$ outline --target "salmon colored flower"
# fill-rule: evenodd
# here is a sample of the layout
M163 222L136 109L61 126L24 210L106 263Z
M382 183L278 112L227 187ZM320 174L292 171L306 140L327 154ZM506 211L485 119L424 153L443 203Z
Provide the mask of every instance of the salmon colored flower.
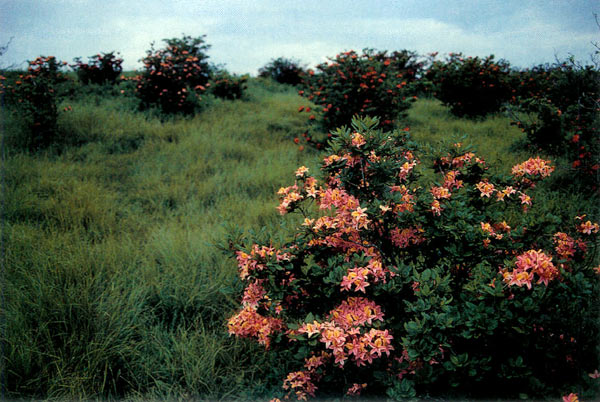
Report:
M578 395L574 393L570 393L569 395L563 396L563 402L579 402Z
M360 395L361 391L367 387L367 383L357 384L359 383L355 383L347 390L346 395ZM389 60L385 61L389 64Z
M589 220L577 226L577 230L582 233L585 234L590 235L593 233L597 233L600 229L600 225L597 223L593 223Z
M305 175L309 170L307 167L303 166L302 166L298 168L295 173L296 177L304 177Z
M363 136L360 133L354 132L351 137L352 139L352 145L358 148L359 148L366 143L366 142Z
M480 197L486 197L488 198L494 193L495 189L494 185L490 183L486 180L485 180L476 184L476 188L480 191Z

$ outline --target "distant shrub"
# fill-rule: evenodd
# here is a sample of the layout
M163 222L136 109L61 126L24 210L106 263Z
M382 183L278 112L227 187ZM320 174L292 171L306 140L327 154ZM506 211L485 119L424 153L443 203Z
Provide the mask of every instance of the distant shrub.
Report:
M165 114L177 113L192 114L197 106L197 100L206 89L210 77L211 69L208 62L206 52L210 46L205 44L204 36L193 38L187 35L181 38L165 39L166 48L155 50L153 43L147 52L147 56L142 60L144 68L138 82L136 94L140 100L140 108L145 109L152 107L157 107Z
M317 72L309 71L303 83L303 89L300 94L318 105L323 114L323 124L326 131L345 125L349 125L352 119L356 115L379 117L383 128L391 128L399 116L408 109L416 97L412 96L411 83L415 78L416 71L412 63L412 55L408 53L395 52L390 55L370 49L364 49L362 55L352 51L339 54L328 62L316 66Z
M582 214L563 227L554 215L534 213L535 183L549 176L555 170L551 162L535 157L513 167L511 176L491 175L485 162L459 143L434 157L434 167L439 177L424 181L419 176L418 151L405 131L377 131L375 119L354 120L351 128L336 130L322 165L323 179L319 179L302 166L295 173L295 184L279 189L281 215L298 212L301 223L284 243L229 238L227 244L238 263L240 280L245 284L240 310L227 321L230 334L256 340L287 365L289 373L281 373L283 396L304 399L310 396L343 398L344 394L375 398L530 399L562 395L577 389L593 394L591 375L598 367L599 328L596 301L600 283L596 248L600 226Z
M269 77L282 84L297 85L302 82L302 78L305 72L303 68L300 65L298 61L292 60L281 57L271 61L259 69L259 77L263 77L265 78Z
M74 58L75 64L71 65L77 74L79 80L84 84L92 83L93 84L114 84L122 71L122 65L123 59L117 57L113 52L108 53L103 53L88 57L88 63L83 63L80 58Z
M241 98L245 89L248 88L246 84L248 79L247 75L240 76L232 75L225 71L219 71L212 77L210 88L210 92L215 96L219 98L232 100Z
M61 69L68 63L59 61L53 56L41 56L30 62L26 74L20 74L10 83L4 83L2 90L5 94L8 103L15 107L20 116L25 119L29 133L29 137L26 141L27 147L33 150L46 147L56 140L58 111L58 85L67 80Z
M563 63L516 72L515 75L519 82L518 91L513 103L516 107L509 110L525 112L529 118L520 117L512 112L513 122L526 133L528 142L534 146L556 154L566 155L577 169L594 176L598 173L599 167L600 141L598 129L598 113L600 109L600 72L592 65L583 66L572 60Z
M450 53L445 61L434 60L425 75L425 79L429 80L432 84L433 95L450 108L451 113L458 116L476 117L499 111L502 105L510 99L512 93L509 80L510 66L508 62L504 60L495 61L493 55L484 58L474 57L466 57L459 53Z

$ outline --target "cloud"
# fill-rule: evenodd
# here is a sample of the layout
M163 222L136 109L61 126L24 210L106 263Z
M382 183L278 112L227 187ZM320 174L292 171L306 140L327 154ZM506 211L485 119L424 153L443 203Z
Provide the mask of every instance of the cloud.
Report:
M163 38L180 37L183 33L193 36L207 35L206 42L212 46L208 53L212 62L225 64L230 71L237 73L253 73L273 58L288 57L313 66L345 50L360 50L367 47L383 50L409 49L423 54L435 51L442 53L459 52L475 56L495 55L508 60L514 65L526 66L554 60L556 54L562 59L572 53L578 60L586 59L593 50L590 42L598 39L598 30L591 15L587 20L584 14L589 11L570 7L559 7L561 3L528 2L526 7L516 7L513 0L504 3L476 1L466 2L462 8L452 7L445 3L426 0L401 2L381 1L377 7L358 1L347 2L307 0L300 4L269 0L251 3L246 0L196 1L185 0L130 2L114 0L0 0L0 9L7 10L0 18L4 30L0 32L0 45L15 37L0 65L30 60L41 54L51 54L68 61L79 56L86 57L98 52L119 51L124 59L125 69L139 68L139 62L154 41L159 48ZM589 21L589 25L569 23L572 17L578 21ZM552 11L556 8L566 17L560 18Z

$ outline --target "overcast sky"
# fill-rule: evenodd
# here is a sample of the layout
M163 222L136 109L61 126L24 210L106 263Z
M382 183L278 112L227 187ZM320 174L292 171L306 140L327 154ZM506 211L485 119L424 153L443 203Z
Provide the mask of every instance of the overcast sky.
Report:
M101 52L119 51L126 70L140 68L139 61L154 40L160 48L163 38L206 35L206 42L211 45L208 55L213 63L222 64L231 72L256 74L258 68L277 57L293 58L310 67L346 50L361 50L366 47L382 50L413 50L421 54L437 51L441 53L460 52L474 56L494 55L520 67L527 67L574 55L577 60L588 62L594 50L591 42L600 42L600 31L593 14L600 14L599 0L364 0L124 0L0 0L0 46L13 38L6 53L0 59L0 68L12 65L22 66L39 55L52 55L71 64L78 55L86 61L88 56Z

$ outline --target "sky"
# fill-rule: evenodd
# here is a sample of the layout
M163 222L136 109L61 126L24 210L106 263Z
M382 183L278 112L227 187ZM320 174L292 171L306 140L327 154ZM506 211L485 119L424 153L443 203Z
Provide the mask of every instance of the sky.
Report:
M594 17L600 10L599 0L293 0L0 0L0 46L8 44L8 48L0 58L0 68L26 67L26 60L32 60L41 55L50 56L72 63L75 56L84 59L97 53L120 52L125 70L141 69L141 60L153 41L157 49L163 46L162 39L206 35L205 41L211 46L207 53L211 62L222 66L232 73L256 75L259 68L279 56L295 60L305 67L312 67L343 51L370 48L389 51L407 49L423 55L437 51L442 55L452 52L461 52L469 56L486 56L491 54L509 61L512 66L524 68L573 56L578 60L587 63L595 49L591 42L600 43L600 29Z

